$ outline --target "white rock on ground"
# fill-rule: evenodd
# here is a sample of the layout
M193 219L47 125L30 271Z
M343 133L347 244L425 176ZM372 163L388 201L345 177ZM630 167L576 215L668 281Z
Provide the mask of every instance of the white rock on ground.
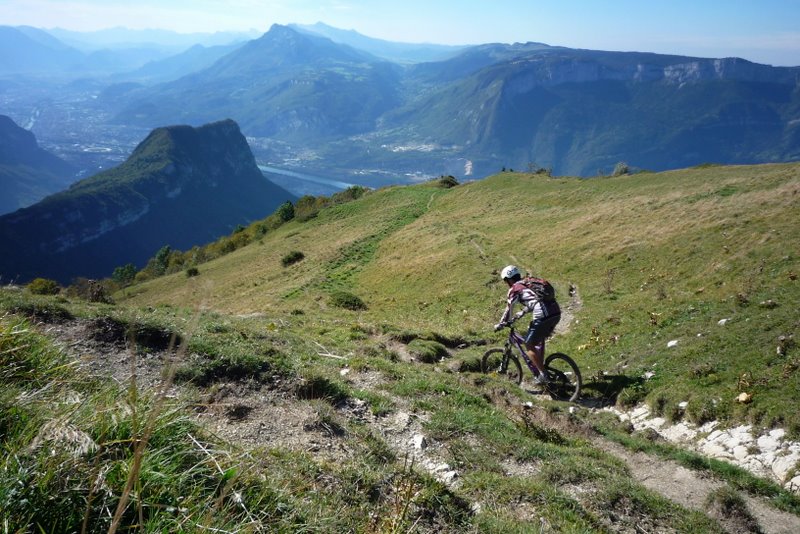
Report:
M415 450L424 450L427 446L427 441L425 437L421 434L416 434L412 437L411 442Z
M684 420L670 426L664 418L652 417L647 406L641 405L628 412L624 412L612 407L603 409L612 412L622 421L630 421L635 430L650 429L655 430L668 441L685 445L710 457L728 461L745 469L759 476L770 478L781 484L786 488L800 494L800 442L792 442L785 440L786 433L784 429L773 429L766 433L757 437L752 434L752 425L744 425L722 430L716 420L698 427Z
M787 479L789 474L792 473L800 461L800 455L792 453L776 458L771 467L774 474L777 479L783 482Z

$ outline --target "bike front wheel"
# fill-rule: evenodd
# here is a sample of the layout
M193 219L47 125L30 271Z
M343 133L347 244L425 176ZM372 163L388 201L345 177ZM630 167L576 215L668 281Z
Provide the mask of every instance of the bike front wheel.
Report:
M518 358L514 355L504 349L498 348L488 350L483 356L481 362L481 369L484 374L496 374L502 376L519 385L522 381L522 368Z
M579 368L572 358L562 353L554 353L547 357L545 361L545 367L547 371L549 382L547 387L547 391L553 399L573 402L579 398L582 385L582 380Z

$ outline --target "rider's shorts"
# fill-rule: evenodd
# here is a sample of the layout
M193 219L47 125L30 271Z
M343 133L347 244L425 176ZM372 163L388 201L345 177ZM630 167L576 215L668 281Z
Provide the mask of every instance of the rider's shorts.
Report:
M533 345L537 344L543 341L552 334L561 317L557 314L545 318L535 319L530 323L529 329L525 339L526 344Z

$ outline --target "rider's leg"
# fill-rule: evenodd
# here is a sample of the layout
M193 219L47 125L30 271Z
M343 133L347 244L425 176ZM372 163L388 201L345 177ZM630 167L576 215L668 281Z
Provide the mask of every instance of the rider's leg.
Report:
M544 360L544 347L545 339L552 334L556 326L560 319L560 315L556 315L543 318L534 319L531 323L529 330L525 340L527 354L531 359L535 366L540 372L543 379L546 379Z
M545 371L543 353L544 355L543 345L544 345L543 341L539 343L530 342L526 342L526 351L529 357L539 372L544 375Z

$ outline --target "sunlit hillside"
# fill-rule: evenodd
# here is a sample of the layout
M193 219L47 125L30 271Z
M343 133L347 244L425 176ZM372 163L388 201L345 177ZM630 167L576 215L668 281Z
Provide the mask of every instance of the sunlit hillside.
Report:
M1 429L5 435L0 473L0 508L11 527L77 532L84 520L92 533L141 523L158 530L425 532L721 532L734 530L774 532L800 525L800 498L786 487L632 429L598 408L642 406L671 422L750 424L756 437L774 430L796 443L800 435L800 352L798 348L800 164L701 168L584 180L509 172L449 188L438 182L378 190L277 226L259 222L239 233L252 242L212 261L119 290L112 303L88 303L72 296L36 297L13 287L0 290ZM480 355L503 340L491 330L500 315L505 288L497 272L509 262L554 281L565 314L547 350L570 353L583 371L583 395L577 403L558 402L496 376L480 374Z
M698 418L743 411L760 421L765 415L792 423L795 432L800 432L800 418L779 406L785 383L775 356L779 339L796 333L800 230L800 164L704 168L586 180L510 173L444 190L432 184L382 189L353 202L324 211L308 222L290 222L250 246L200 267L200 276L188 279L181 273L126 290L129 304L189 306L202 304L216 310L238 314L264 313L288 317L295 310L341 322L360 322L422 332L439 332L453 338L490 338L491 325L499 317L505 290L496 272L511 262L554 281L563 304L569 304L575 318L552 345L575 354L591 373L604 369L635 377L656 364L660 370L646 388L667 396L666 404L692 399ZM741 373L752 373L756 389L779 404L739 406L731 404ZM368 310L356 313L329 306L329 295L339 288L361 297ZM297 249L306 259L284 268L280 258ZM793 371L787 378L796 386L800 378ZM676 347L666 350L670 340L679 340ZM577 289L573 299L567 294L571 285ZM718 326L720 319L729 319L726 328Z

